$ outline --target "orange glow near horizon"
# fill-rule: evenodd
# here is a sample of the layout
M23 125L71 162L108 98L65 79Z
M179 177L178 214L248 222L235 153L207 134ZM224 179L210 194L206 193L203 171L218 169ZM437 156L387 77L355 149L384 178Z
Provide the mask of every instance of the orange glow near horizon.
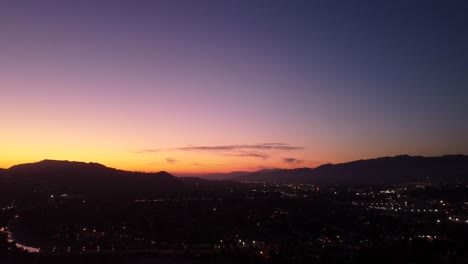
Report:
M213 127L209 123L216 123L216 115L210 118L202 117L197 120L205 124L203 127L192 121L180 122L168 119L158 121L166 126L162 129L135 112L135 117L117 110L112 114L102 110L98 114L90 115L85 111L75 112L66 107L58 112L44 104L42 108L24 108L17 110L14 105L2 104L3 109L9 109L11 114L4 119L4 124L10 124L2 128L0 138L0 168L8 168L17 164L41 161L47 159L94 162L118 169L149 172L162 171L180 175L193 175L211 173L222 173L234 171L255 171L267 168L282 168L315 167L324 163L339 163L358 159L405 154L414 155L438 155L450 153L450 145L446 145L442 142L411 151L407 146L410 142L377 142L371 137L355 140L339 136L342 131L329 131L329 133L315 133L297 130L295 140L287 140L290 133L286 127L283 132L272 129L255 129L247 131L241 128L244 121L232 121ZM287 142L285 143L251 143L253 142Z
M166 171L173 174L184 175L194 175L212 173L225 173L235 171L255 171L267 168L284 168L307 167L315 167L319 163L313 162L297 161L297 164L290 163L285 163L281 155L262 159L255 157L245 157L229 156L229 154L211 153L186 153L182 151L161 151L157 153L135 153L131 151L102 151L90 149L70 153L66 151L38 146L34 149L8 148L4 148L0 156L0 168L8 168L14 165L25 163L37 162L45 159L77 161L86 162L97 162L109 167L125 170L149 172ZM23 155L20 153L29 153L29 155ZM9 153L5 156L3 153Z
M381 142L372 144L372 137L366 137L367 144L365 153L362 148L366 143L362 140L351 140L344 138L338 141L340 131L331 131L327 133L303 133L300 129L296 139L287 141L288 129L279 133L268 130L258 129L246 132L241 126L244 121L228 122L213 129L210 123L215 123L216 115L210 119L198 118L206 126L200 126L195 122L176 122L170 119L160 120L161 124L166 124L164 130L135 113L136 119L128 113L115 111L112 115L103 110L95 115L89 115L86 111L76 112L65 106L60 113L44 104L42 108L24 108L17 110L14 105L2 104L2 108L10 108L10 115L5 118L5 123L9 125L2 128L0 138L2 149L0 153L0 168L8 168L17 164L41 161L47 159L94 162L118 169L149 172L164 171L180 175L191 175L211 173L222 173L234 171L255 171L267 168L282 168L315 167L324 163L335 163L351 161L356 159L403 154L418 155L432 155L437 152L449 148L441 142L417 151L408 151L403 145L409 142L392 142L391 148ZM253 142L283 142L276 138L284 139L283 143L250 143ZM310 142L316 142L313 146Z

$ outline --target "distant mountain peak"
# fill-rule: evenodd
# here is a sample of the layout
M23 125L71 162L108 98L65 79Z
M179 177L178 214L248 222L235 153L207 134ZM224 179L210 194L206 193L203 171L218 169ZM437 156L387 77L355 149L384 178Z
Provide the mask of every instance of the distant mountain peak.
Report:
M45 164L74 164L79 165L77 164L86 165L96 165L106 167L105 165L95 162L74 161L66 160L65 160L46 159L43 160L36 163Z
M358 160L345 163L335 164L324 164L313 169L307 168L288 169L269 172L254 173L246 174L231 178L231 180L244 181L273 182L292 183L329 184L366 184L389 183L399 183L425 181L442 182L468 182L468 156L462 155L447 155L439 157L430 157L403 155L376 158L364 160Z
M99 163L89 162L74 161L62 160L44 159L44 160L37 162L21 164L15 165L8 169L11 170L22 170L20 169L30 170L34 169L39 170L53 169L58 170L71 169L79 167L82 168L93 169L106 170L104 169L115 170L112 168L107 167Z

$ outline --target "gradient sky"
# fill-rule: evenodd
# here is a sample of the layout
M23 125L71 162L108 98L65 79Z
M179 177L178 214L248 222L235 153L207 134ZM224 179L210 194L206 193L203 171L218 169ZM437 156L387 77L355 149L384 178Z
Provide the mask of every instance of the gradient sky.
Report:
M6 168L14 164L49 159L92 161L123 169L149 171L165 170L181 174L269 168L313 167L326 162L342 162L358 159L403 154L419 155L468 154L468 5L466 1L200 1L34 1L0 1L0 167Z

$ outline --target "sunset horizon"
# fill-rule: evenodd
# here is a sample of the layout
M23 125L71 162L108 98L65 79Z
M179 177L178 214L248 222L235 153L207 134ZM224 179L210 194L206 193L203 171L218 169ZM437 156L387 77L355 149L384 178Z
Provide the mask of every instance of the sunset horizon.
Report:
M468 39L468 1L454 0L34 0L1 0L0 11L0 264L160 263L165 264L295 264L380 263L445 264L468 263Z
M268 168L314 167L320 164L403 154L436 156L448 153L468 153L466 91L466 34L456 5L405 3L385 4L306 2L290 4L254 2L228 3L171 1L130 3L122 0L115 4L78 2L74 3L48 1L40 3L11 2L0 7L2 37L0 84L0 113L3 126L0 132L0 168L44 158L93 161L128 170L154 171L165 170L176 174L222 172Z
M123 170L135 172L149 173L166 172L178 177L195 177L213 174L226 174L240 172L250 173L267 170L286 170L306 168L314 169L323 165L334 165L359 161L364 160L372 160L385 158L410 157L415 157L434 158L439 157L462 156L468 156L466 153L447 153L446 154L436 155L410 155L406 154L390 155L380 156L361 158L350 160L335 162L313 163L316 165L308 166L301 166L302 163L288 166L279 167L255 167L251 170L247 169L236 169L221 171L223 170L209 171L181 171L173 170L175 171L161 170L147 170L119 167L104 163L95 161L87 160L58 159L50 158L39 159L39 160L24 161L20 163L16 163L5 167L0 167L0 169L7 169L17 165L37 163L46 161L69 162L73 162L91 164L99 164L112 169ZM294 162L285 162L289 164ZM285 163L284 159L282 163Z

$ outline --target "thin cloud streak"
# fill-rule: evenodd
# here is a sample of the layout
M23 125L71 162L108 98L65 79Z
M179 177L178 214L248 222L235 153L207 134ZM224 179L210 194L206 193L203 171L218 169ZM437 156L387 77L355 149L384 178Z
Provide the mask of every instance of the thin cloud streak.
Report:
M137 154L151 153L160 152L164 150L162 149L142 149L133 151L131 152Z
M190 145L185 147L180 147L164 149L142 149L131 152L137 154L152 153L166 151L193 151L216 152L230 152L255 150L264 151L276 150L287 151L302 150L306 148L298 146L292 146L288 144L284 143L259 143L257 144L244 144L226 145L204 146L194 146ZM269 156L262 154L242 155L242 153L236 156L246 156L267 158Z
M176 148L176 150L187 151L224 151L245 150L301 150L305 148L297 146L292 146L288 144L282 143L261 143L263 144L243 145L229 145L207 146L192 146Z
M284 163L293 164L299 164L303 162L304 161L294 158L284 158L283 161Z
M239 153L237 154L224 154L227 156L244 157L248 157L259 158L264 160L269 158L270 156L266 154L260 153Z
M179 161L178 160L171 158L166 158L166 162L170 164L175 164Z

